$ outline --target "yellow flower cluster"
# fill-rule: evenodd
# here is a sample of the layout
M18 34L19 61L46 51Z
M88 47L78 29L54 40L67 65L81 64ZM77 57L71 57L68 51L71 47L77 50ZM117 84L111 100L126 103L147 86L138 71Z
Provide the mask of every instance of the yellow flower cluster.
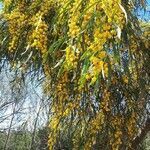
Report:
M49 135L48 143L49 149L49 150L53 150L54 146L55 142L56 144L57 132L60 125L60 117L57 117L53 116L50 122L49 127L52 131Z
M133 112L132 112L130 117L127 123L128 134L130 139L133 139L135 136L137 132L137 128L136 125L137 123L136 122L138 118L137 113Z
M93 50L91 51L96 52L102 50L104 45L108 39L109 39L113 36L112 35L110 31L111 27L109 24L105 23L102 27L101 29L97 27L98 26L101 24L97 24L97 26L95 27L94 34L94 41L92 41L90 46L89 49L89 50Z
M150 41L149 43L150 35L150 30L148 26L148 30L147 28L143 35L144 39L143 37L143 40L147 49L150 47Z
M104 24L103 24L101 29L100 29L96 27L95 26L94 37L94 41L91 42L90 45L88 49L91 53L93 53L94 57L93 55L90 59L90 60L92 64L91 68L92 72L92 83L95 83L96 79L97 81L98 76L102 71L103 75L103 76L107 77L108 75L108 65L106 61L105 60L107 56L107 54L105 50L104 49L104 44L114 35L109 31L111 30L111 26L107 23L106 23ZM96 55L94 55L95 54L96 52Z
M15 10L10 14L6 14L5 17L8 21L9 27L9 31L10 35L9 39L10 37L9 50L10 52L14 52L16 50L17 42L18 42L21 29L26 23L26 15L16 10Z
M80 29L78 25L80 13L79 11L80 7L81 0L74 0L73 4L71 5L73 5L69 13L70 13L69 16L68 24L69 28L68 34L71 38L75 38L79 33Z
M47 32L48 28L47 24L43 21L42 20L41 16L36 16L39 18L35 24L35 28L32 32L31 36L29 37L31 42L29 43L31 43L31 47L35 47L37 49L41 51L42 57L47 51Z
M123 77L123 80L126 85L127 83L128 85L129 80L128 82L128 78L125 74Z
M112 123L112 127L113 127L115 131L110 133L111 138L110 142L112 149L113 150L119 150L120 148L121 143L122 145L122 133L123 135L122 131L123 123L122 125L123 119L119 116L114 116L111 122Z
M35 1L32 2L30 7L27 8L26 6L26 2L24 1L19 1L19 2L14 5L16 5L14 10L11 11L11 13L5 13L5 17L7 20L9 24L10 41L9 45L9 51L12 52L16 49L16 46L19 39L19 36L22 36L22 32L21 32L23 28L30 28L29 32L27 32L27 43L25 46L29 45L27 46L33 47L41 51L42 56L44 57L44 55L47 51L47 34L48 26L44 19L46 19L44 17L48 14L54 3L52 0L47 1L45 0L44 0L41 5L41 6L37 12L36 10L36 14L27 14L26 12L28 8L28 10L32 9L33 13L35 13L33 8L37 6L39 4ZM11 1L5 0L3 4L8 6L4 8L7 8L13 2Z
M77 64L77 56L75 50L76 49L70 46L69 46L65 49L66 53L66 68L69 69L76 68Z
M82 24L82 26L81 26L83 30L85 29L88 23L92 17L93 11L95 10L96 6L95 7L96 0L90 0L87 2L87 6L86 7L90 8L88 9L84 12L84 14Z
M104 90L103 94L103 98L101 104L100 102L101 108L102 108L104 112L106 112L110 111L111 106L109 105L111 104L110 99L110 92L109 92L106 90Z
M49 128L50 128L52 132L50 133L49 138L48 144L49 146L49 150L53 150L53 147L56 141L57 136L57 132L59 129L61 125L61 122L60 121L62 116L64 116L68 115L68 114L70 110L68 110L69 108L73 108L71 106L71 104L66 111L65 108L65 103L67 102L68 98L68 93L66 88L66 84L68 81L68 77L67 72L65 72L59 81L56 87L56 102L55 100L52 107L52 111L54 114L51 118L50 125L49 123Z
M91 79L92 77L91 84L95 83L95 82L97 79L99 74L102 72L103 76L107 77L108 75L108 65L105 61L104 63L103 57L104 59L106 55L104 51L101 51L98 56L100 57L98 57L92 56L90 59L90 60L92 64L90 74Z
M4 0L3 2L5 10L6 9L8 9L8 8L12 2L12 0Z
M115 129L117 130L114 135L115 140L113 144L112 142L112 150L119 150L120 148L121 143L122 144L121 136L122 138L122 132L119 128Z
M96 140L96 135L103 127L105 116L103 112L104 111L99 111L101 112L98 112L96 116L94 117L96 118L91 119L91 121L87 124L89 124L88 126L89 128L85 130L89 130L88 134L89 132L89 135L90 133L89 138L86 142L84 148L84 150L88 150L92 149L92 147L94 144Z
M110 1L106 0L102 0L102 7L106 14L108 18L108 22L110 23L114 23L122 29L125 22L125 15L123 11L123 7L121 5L121 0L108 0Z
M134 53L137 52L138 48L137 42L136 41L134 37L132 35L130 38L130 42L129 49L132 50L130 51Z
M42 3L39 13L42 13L43 15L47 15L52 7L54 7L55 3L53 0L43 0Z

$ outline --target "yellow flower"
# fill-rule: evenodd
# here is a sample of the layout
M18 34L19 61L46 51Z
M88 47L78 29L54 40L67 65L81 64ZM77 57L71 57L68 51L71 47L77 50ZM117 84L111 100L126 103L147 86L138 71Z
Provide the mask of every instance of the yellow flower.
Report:
M106 57L106 52L105 51L101 51L98 55L100 59L101 58L102 59Z
M123 78L124 83L128 84L128 77L124 75Z
M95 76L92 78L91 84L95 83L97 79Z
M90 74L86 74L86 78L88 81L91 77Z

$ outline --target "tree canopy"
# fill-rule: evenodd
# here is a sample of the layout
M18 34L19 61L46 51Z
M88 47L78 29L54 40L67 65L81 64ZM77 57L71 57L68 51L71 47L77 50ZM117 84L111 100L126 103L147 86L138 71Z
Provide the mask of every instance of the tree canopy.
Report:
M31 0L3 0L4 9L1 14L0 27L0 53L1 63L4 64L4 59L9 62L12 68L20 71L24 75L34 72L34 78L44 74L43 89L45 96L49 96L51 101L50 112L51 113L49 127L50 132L48 144L50 149L56 149L56 145L60 145L61 149L83 149L87 150L94 149L114 150L135 149L134 140L139 134L149 117L149 68L149 25L140 22L135 14L138 8L145 8L146 4L144 0L84 0L39 0L35 1ZM62 140L68 147L61 147Z

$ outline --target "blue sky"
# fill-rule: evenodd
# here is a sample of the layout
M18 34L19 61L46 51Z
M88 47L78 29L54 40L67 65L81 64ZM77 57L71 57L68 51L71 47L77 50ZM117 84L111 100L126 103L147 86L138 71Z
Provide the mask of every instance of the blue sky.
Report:
M142 10L138 10L138 17L143 20L148 21L150 21L150 0L147 0L147 4L146 11Z

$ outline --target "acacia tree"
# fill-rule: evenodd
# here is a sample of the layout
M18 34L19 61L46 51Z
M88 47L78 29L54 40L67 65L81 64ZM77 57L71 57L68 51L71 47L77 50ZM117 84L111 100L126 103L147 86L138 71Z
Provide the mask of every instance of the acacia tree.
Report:
M127 0L59 0L55 1L51 0L41 0L37 1L25 0L3 0L4 8L1 16L1 37L0 35L1 45L0 56L9 60L12 66L15 67L17 63L21 63L20 68L23 74L32 73L35 78L43 71L45 75L43 85L43 89L46 95L51 97L51 106L50 104L51 117L49 125L50 132L49 139L49 149L56 149L58 145L60 149L64 148L61 142L67 142L65 149L107 149L105 150L131 149L140 143L135 143L134 140L142 129L146 121L149 121L148 111L149 111L148 99L149 71L148 65L149 55L148 51L149 45L149 30L144 30L141 26L139 21L136 16L136 9L140 7L145 7L145 1L141 0L135 0L131 1Z

